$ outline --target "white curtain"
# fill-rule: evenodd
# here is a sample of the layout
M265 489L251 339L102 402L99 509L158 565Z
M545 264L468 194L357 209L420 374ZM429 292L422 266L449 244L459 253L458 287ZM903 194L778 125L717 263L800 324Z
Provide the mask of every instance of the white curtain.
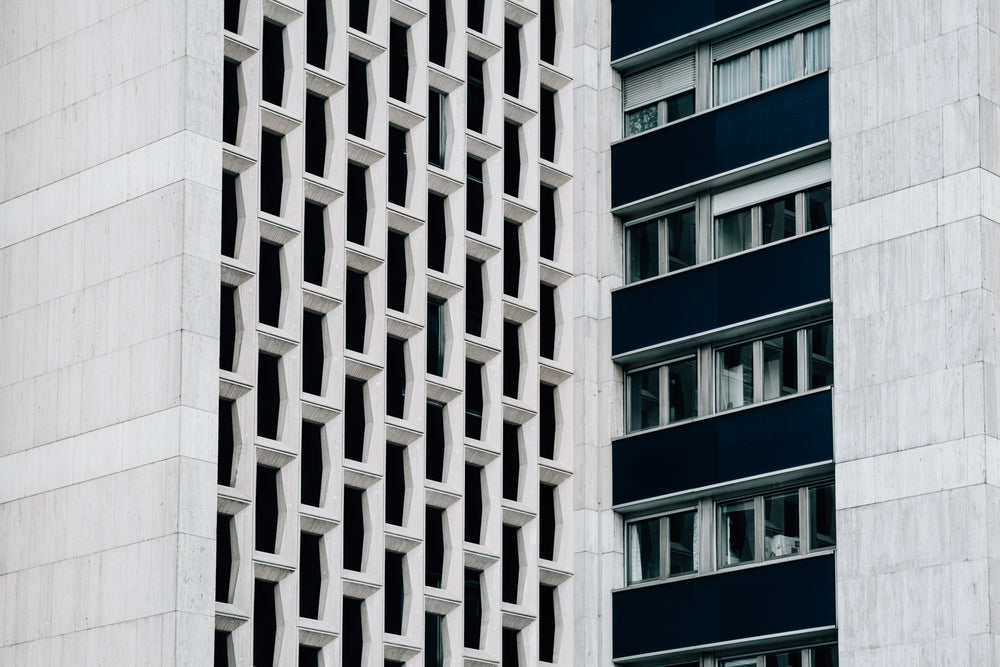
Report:
M629 555L629 584L643 579L641 544L640 524L634 523L629 525L628 539Z
M793 38L788 38L760 49L761 87L761 91L781 84L794 79L794 61Z
M750 95L750 55L746 54L718 63L716 67L716 80L717 84L716 97L716 104L723 104Z
M804 48L805 74L809 74L815 72L820 71L829 67L829 52L830 48L829 37L829 25L825 25L805 33L804 38Z

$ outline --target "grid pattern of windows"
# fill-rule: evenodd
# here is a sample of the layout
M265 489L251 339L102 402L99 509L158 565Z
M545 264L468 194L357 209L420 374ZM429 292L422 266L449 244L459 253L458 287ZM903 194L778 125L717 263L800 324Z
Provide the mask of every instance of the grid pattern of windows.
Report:
M570 154L556 128L570 125L571 105L559 101L572 81L558 0L546 3L546 19L519 3L431 1L418 8L379 0L279 2L226 0L225 58L221 318L216 664L283 664L291 660L309 666L457 664L461 661L573 664L571 610L556 604L572 570L568 509L571 505L571 423L561 412L572 405L569 297L560 295L573 263L565 225L572 207ZM504 291L505 267L514 265L517 289ZM544 167L539 156L540 133L545 133Z

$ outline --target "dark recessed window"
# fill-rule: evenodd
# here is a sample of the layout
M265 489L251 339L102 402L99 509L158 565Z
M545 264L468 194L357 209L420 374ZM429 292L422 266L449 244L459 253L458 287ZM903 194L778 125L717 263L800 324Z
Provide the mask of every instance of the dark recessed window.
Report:
M283 192L283 136L264 130L261 136L260 169L260 187L261 191L260 206L262 212L277 216L281 215Z
M254 585L253 630L253 665L274 665L277 624L277 608L278 600L276 583L255 579Z
M305 170L310 173L321 177L325 176L326 168L327 137L326 126L326 98L307 92L305 113L306 117L305 127L306 133L305 158Z
M465 434L467 438L477 440L481 439L483 402L482 365L478 363L466 360L466 415Z
M349 27L364 33L368 31L369 11L369 0L349 0Z
M483 162L470 156L467 159L466 208L466 223L468 231L478 234L482 233L484 214Z
M234 475L233 464L235 452L235 437L236 433L235 422L235 401L220 397L218 405L219 412L218 427L218 484L224 486L233 486L233 479Z
M544 585L540 585L539 598L539 658L541 662L553 662L555 651L555 587Z
M386 412L388 416L404 418L407 380L407 372L405 354L406 341L390 336L387 338L386 357Z
M404 554L386 551L385 558L384 615L384 625L386 633L402 635L405 603L404 590Z
M401 312L405 311L408 278L406 250L406 236L390 229L387 240L386 272L387 288L387 308Z
M385 480L385 501L386 523L402 527L404 515L406 492L405 457L405 447L390 443L386 443Z
M317 507L321 506L321 497L325 470L323 458L322 429L323 425L303 420L301 435L300 471L301 475L301 495L300 500L302 504Z
M556 135L556 121L555 92L545 88L540 88L540 107L539 111L540 119L540 157L545 160L555 161Z
M276 553L278 529L279 507L278 488L279 490L278 469L258 464L256 475L256 486L254 496L255 518L255 550L270 553Z
M425 442L426 466L425 473L428 480L439 482L443 481L443 476L446 442L444 419L444 406L438 403L428 401L426 411L426 427Z
M466 262L466 332L472 335L481 336L482 330L484 299L483 264L477 260L467 257Z
M426 370L428 374L443 376L445 348L444 321L444 302L436 297L428 297L427 306L427 325L426 329L427 343L427 365Z
M364 649L364 639L363 600L346 597L343 599L342 660L342 667L363 667Z
M468 27L474 31L482 33L484 28L485 6L485 0L468 0L467 15L468 13Z
M554 459L554 455L556 435L556 414L555 387L541 382L539 396L539 456L548 459Z
M238 143L240 112L241 104L239 90L240 64L227 58L224 62L223 83L223 141L234 145Z
M521 158L520 143L520 126L519 126L505 120L504 125L504 193L515 197L519 196L520 190Z
M505 320L503 328L503 350L502 354L503 368L503 395L516 399L519 395L520 371L521 362L520 353L520 325L516 323Z
M365 389L365 382L348 377L345 381L344 434L344 454L345 458L357 461L363 461L367 434L367 423Z
M302 387L304 392L315 395L323 395L323 380L325 373L325 360L323 327L324 315L306 309L303 314L302 347Z
M502 664L506 667L520 667L519 644L519 639L520 631L508 628L503 628L502 637Z
M361 572L365 545L365 534L364 505L363 490L345 486L344 493L343 542L344 549L343 564L345 569Z
M347 173L347 190L346 194L347 200L346 205L347 209L346 234L347 241L361 245L365 244L367 237L368 204L367 185L367 167L348 162Z
M444 510L435 507L427 506L425 521L425 585L430 587L441 588L442 584L444 560Z
M446 95L432 89L428 93L428 115L427 119L428 135L428 163L441 168L445 167L446 146L445 105Z
M220 339L219 348L220 354L219 369L233 372L236 355L237 325L237 288L230 285L222 284L220 298Z
M368 62L352 57L349 59L348 74L348 133L357 137L365 138L367 134L369 107L368 80Z
M520 47L520 28L516 25L509 23L505 23L504 32L504 93L513 97L519 97L522 65Z
M238 197L238 175L224 170L222 180L222 215L221 252L224 256L235 258L236 254L238 239L239 214Z
M429 58L431 62L442 66L446 66L446 60L448 41L448 22L446 0L429 0L429 10L428 14L429 24Z
M515 526L504 524L502 531L502 602L517 604L519 595L520 569L519 540L519 529Z
M263 324L276 327L280 325L282 294L281 247L272 243L262 240L260 244L258 275L259 307L259 321Z
M225 30L235 33L239 33L240 29L241 9L241 0L225 0L224 9L224 26Z
M315 619L319 618L322 581L321 551L322 545L322 536L304 532L300 534L299 589L299 613L300 617Z
M515 297L519 296L520 289L521 260L520 239L521 226L511 220L504 220L504 237L503 258L504 262L503 273L503 290L504 294Z
M215 598L216 602L231 603L232 597L233 533L233 517L225 514L217 514L216 570L216 585Z
M306 19L306 59L307 63L321 69L325 69L327 54L329 28L327 14L327 0L308 0Z
M409 75L408 28L404 25L394 22L390 22L389 37L389 97L406 102Z
M316 647L304 645L299 645L298 660L298 667L321 667L321 653L322 649Z
M502 490L503 498L517 501L519 496L520 468L520 427L515 423L504 422L502 446L503 469Z
M231 638L231 633L215 630L214 653L214 658L213 667L230 667L233 663L232 658L233 654Z
M281 397L279 373L280 367L280 357L261 352L258 354L257 402L257 435L269 439L277 439Z
M388 202L405 207L408 187L408 163L407 152L408 134L406 130L390 125L388 139Z
M556 326L555 287L542 283L540 287L540 309L539 316L540 342L539 353L542 358L555 359Z
M428 192L427 232L427 244L428 268L442 273L445 269L445 262L447 245L446 198L433 192Z
M444 667L444 646L443 635L444 617L440 615L430 613L426 613L425 618L424 667Z
M540 207L539 211L540 231L540 256L545 259L555 260L555 248L557 224L556 220L555 189L541 185L540 190Z
M346 348L350 350L363 353L367 338L367 278L366 274L361 273L348 269L346 274L345 307L346 311L345 342Z
M540 61L550 64L554 64L557 32L556 23L556 19L555 0L540 0Z
M304 207L303 252L303 278L305 282L321 286L324 282L326 251L325 206L306 200Z
M467 61L467 128L475 132L482 133L485 107L484 61L469 55Z
M479 650L482 625L482 587L481 582L482 572L469 568L465 568L464 605L464 647Z
M539 500L539 558L547 560L554 560L555 544L555 486L540 483Z
M482 513L483 509L482 484L482 476L483 468L472 464L466 463L465 468L465 541L477 544L481 543Z
M262 97L264 101L280 106L283 104L285 69L284 38L284 26L265 20L263 24L261 54L261 81Z

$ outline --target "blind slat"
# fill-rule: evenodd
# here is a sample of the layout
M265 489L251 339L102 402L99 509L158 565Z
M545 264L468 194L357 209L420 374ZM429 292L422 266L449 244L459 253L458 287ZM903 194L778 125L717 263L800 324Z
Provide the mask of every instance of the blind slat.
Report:
M726 41L713 45L712 50L713 62L717 62L746 51L779 39L824 22L829 21L829 5L824 4L811 10L770 25L759 30L749 32Z
M624 78L623 83L624 106L626 110L651 103L692 88L695 84L695 61L693 53L684 57Z
M713 195L712 200L712 215L716 216L753 205L816 186L831 181L831 161L824 160L793 171L784 173L740 187Z

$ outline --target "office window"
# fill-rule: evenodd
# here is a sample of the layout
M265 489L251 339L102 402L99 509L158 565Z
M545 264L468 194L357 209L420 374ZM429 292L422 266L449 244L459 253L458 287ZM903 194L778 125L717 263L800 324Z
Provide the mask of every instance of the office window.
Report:
M501 564L502 593L501 598L503 602L517 604L519 600L520 568L521 568L519 548L520 538L520 530L516 526L504 524L502 529Z
M348 134L363 138L367 136L369 109L368 80L368 62L350 56L348 68L348 113L347 128Z
M239 175L234 173L223 171L222 178L221 240L221 254L231 258L236 258L239 235Z
M625 119L625 137L631 136L680 119L693 114L695 110L695 91L696 71L694 53L623 78L622 84Z
M322 649L317 647L309 646L300 644L298 651L298 667L319 667L323 664L322 659Z
M281 246L262 240L260 244L258 274L259 306L259 321L263 324L276 327L280 326L280 319L283 291Z
M306 140L305 145L305 171L320 177L324 177L326 172L327 135L326 128L326 98L308 92L306 96L305 121Z
M464 537L466 542L480 544L482 528L483 494L482 480L483 468L466 462L465 467L465 530Z
M466 206L466 223L468 231L477 234L482 234L484 215L485 196L484 187L483 162L469 155L467 161Z
M556 387L545 383L540 383L539 390L539 457L549 459L554 459L557 432L556 409Z
M520 473L521 469L520 442L520 426L514 423L504 422L502 434L502 498L515 501L519 500Z
M300 504L316 507L321 506L322 491L324 482L325 470L322 435L323 425L302 420L301 430L300 479Z
M364 461L365 448L367 436L366 382L348 377L345 381L345 401L343 418L344 424L344 458L356 461Z
M325 315L311 311L305 309L303 313L302 332L302 388L303 392L315 395L323 395L323 383L325 375L324 324Z
M387 292L387 308L401 312L405 311L408 286L408 268L406 246L407 236L389 229L387 236L386 270Z
M504 94L517 98L520 94L520 83L522 71L522 63L520 47L520 26L507 22L504 27L504 42L503 46L504 60Z
M242 4L241 0L225 0L224 9L224 29L231 32L236 33L240 33L241 14Z
M444 640L443 642L445 617L437 614L429 613L425 613L424 667L444 667Z
M319 286L323 285L326 266L326 250L327 244L325 219L326 207L307 200L304 205L303 244L303 278L304 282Z
M832 219L831 190L830 184L806 190L804 194L805 202L805 231L812 231L830 226Z
M541 184L540 189L539 220L539 254L542 259L555 260L555 252L557 225L555 199L555 189Z
M408 30L407 26L393 21L390 25L389 32L389 97L405 102L407 98L407 93L409 77Z
M467 256L466 261L466 333L477 336L482 336L482 331L484 308L484 296L483 263Z
M398 526L403 526L405 510L406 490L406 447L386 442L385 476L385 519L387 524Z
M278 438L281 402L280 357L259 351L258 356L257 387L257 436L274 440Z
M540 36L540 60L545 63L551 64L555 64L555 54L557 33L555 0L541 0L540 5Z
M718 659L717 664L721 667L803 667L808 664L814 667L836 667L838 663L838 654L836 645L826 645L818 647L805 649L784 650L770 653L746 655ZM688 667L679 665L675 667ZM699 663L691 663L695 666Z
M428 94L428 115L427 119L428 135L428 164L441 168L445 168L446 144L447 131L445 123L445 107L446 95L431 88Z
M513 297L518 297L520 292L520 277L522 265L521 256L521 226L516 222L504 219L503 262L503 293Z
M387 633L401 635L403 631L405 604L404 567L405 554L386 551L385 556L384 616L384 628Z
M539 489L539 554L539 559L554 560L555 556L556 536L556 487L540 482Z
M367 189L368 171L367 167L353 163L348 163L347 171L346 206L347 210L346 231L346 237L347 241L361 245L366 244L367 234L368 208L368 193Z
M345 345L347 349L361 353L365 351L367 339L367 275L348 269L346 273L346 285L344 305L346 312L346 320L349 324L345 329Z
M520 641L520 631L503 627L502 634L502 664L506 667L520 667L519 645Z
M763 355L763 400L768 400L795 393L798 389L797 366L797 335L793 332L762 341Z
M390 125L388 139L388 202L401 206L406 206L407 200L409 174L408 155L408 132L401 128Z
M258 464L256 472L256 483L254 497L255 519L255 550L270 553L277 553L280 505L279 494L279 469Z
M360 572L362 568L365 545L365 537L366 531L364 515L364 491L351 487L344 487L343 541L343 568L350 570Z
M539 587L539 661L551 663L555 661L556 629L556 587L542 584Z
M468 129L478 133L483 132L483 126L485 106L484 61L469 54L467 61L467 125Z
M242 103L239 89L240 73L240 63L225 58L223 74L223 141L230 144L237 144L239 139L240 120Z
M309 533L303 531L300 535L299 573L299 616L304 618L319 619L321 594L323 584L322 569L322 536Z
M342 630L342 667L364 667L364 600L344 597L343 601Z
M425 463L425 473L428 480L439 482L443 481L446 441L444 414L444 406L438 403L428 401L426 406Z
M432 192L428 192L427 233L427 256L428 268L440 272L445 272L448 237L447 228L446 197Z
M260 579L255 579L254 584L253 609L253 665L271 667L274 663L277 636L277 621L278 615L277 606L280 600L278 594L278 584Z
M237 294L237 288L230 285L222 284L220 291L220 316L219 369L233 372L237 353L237 322L239 318L239 312Z
M349 0L349 16L348 20L350 28L366 33L368 29L369 15L369 0Z
M444 538L444 510L427 505L425 516L425 586L437 588L441 588L443 580L444 556L445 543Z
M430 375L443 376L446 345L444 311L444 301L435 297L428 297L427 306L427 325L426 330L427 342L426 346L427 360L426 372Z
M504 175L503 190L505 194L515 197L520 197L520 182L522 162L520 144L520 126L505 120L504 125L504 144L503 148L504 160Z
M216 602L231 603L233 592L233 557L234 527L233 517L225 514L217 514L216 570L216 579L215 598Z
M386 367L385 371L386 393L386 415L401 419L405 417L406 392L408 379L406 363L406 341L388 335L386 347Z
M699 554L698 529L698 515L696 510L686 510L668 515L630 522L626 526L628 583L632 584L644 581L698 572Z
M484 398L483 394L482 371L483 365L467 359L466 364L466 388L465 392L466 404L465 437L477 440L481 439L482 431L483 407Z
M282 215L284 172L283 159L284 137L263 129L261 136L260 159L260 208L262 212L277 216Z
M556 117L555 92L543 87L540 90L539 112L540 122L539 126L540 138L540 157L545 160L555 161L556 137Z
M504 396L516 399L520 396L521 357L520 350L520 325L516 323L505 320L503 324L502 356L503 370L502 392Z
M724 349L718 352L719 375L718 380L718 406L720 410L726 410L754 403L754 343L747 343Z
M628 431L635 431L667 424L697 416L697 360L693 357L672 361L666 364L630 372L626 377L626 388L628 400Z
M829 24L804 32L804 74L809 74L829 68L830 50L830 27Z
M834 381L833 368L833 350L832 323L828 323L806 330L808 355L808 373L810 389L832 385Z
M320 69L326 69L326 64L329 34L329 30L327 10L327 0L308 0L306 18L306 58L307 64L312 65Z
M482 628L482 594L481 571L465 567L464 608L464 647L479 650Z
M282 106L283 102L286 65L284 50L284 26L272 22L264 19L261 46L261 91L263 101Z
M233 655L232 638L231 633L222 631L215 630L213 667L230 667L233 663L232 657Z
M218 402L219 415L218 420L218 485L233 487L235 471L233 466L236 448L236 419L235 412L236 408L235 401L219 397Z
M696 263L696 215L694 206L688 206L657 218L629 224L625 228L625 234L628 282L634 282L691 266Z
M429 0L428 22L429 36L429 62L445 67L446 62L449 34L447 4L445 0Z

